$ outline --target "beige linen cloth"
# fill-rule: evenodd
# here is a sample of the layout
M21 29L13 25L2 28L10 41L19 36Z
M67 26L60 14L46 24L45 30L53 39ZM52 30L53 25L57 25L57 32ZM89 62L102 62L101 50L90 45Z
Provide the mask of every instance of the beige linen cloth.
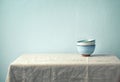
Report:
M28 55L22 55L16 59L13 63L10 64L8 71L8 76L7 74L6 82L120 82L120 61L116 56L112 55L94 55L90 57L83 57L78 54L30 54L32 55L26 54Z

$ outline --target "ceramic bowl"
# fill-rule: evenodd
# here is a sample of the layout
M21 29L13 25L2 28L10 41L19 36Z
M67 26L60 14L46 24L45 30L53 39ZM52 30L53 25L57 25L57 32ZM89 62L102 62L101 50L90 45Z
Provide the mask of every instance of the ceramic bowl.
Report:
M94 42L95 44L95 39L83 39L85 40L76 41L79 42Z
M83 40L77 41L77 49L79 53L80 54L84 56L89 56L94 52L95 48L95 40L93 39L86 39L88 40Z
M95 42L78 42L77 45L84 45L82 46L89 45L95 45Z
M87 39L83 40L77 41L77 45L95 45L95 39Z
M80 54L84 56L89 56L93 53L95 49L95 45L89 45L85 46L77 45L77 49L79 53Z

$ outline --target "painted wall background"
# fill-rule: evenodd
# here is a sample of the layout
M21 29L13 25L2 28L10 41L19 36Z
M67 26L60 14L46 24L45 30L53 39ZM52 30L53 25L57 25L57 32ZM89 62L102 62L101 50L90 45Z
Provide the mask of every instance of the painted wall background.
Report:
M5 80L7 72L8 67L11 62L23 53L77 53L76 46L76 41L82 39L89 38L93 38L97 40L95 53L114 54L118 55L120 58L120 4L120 0L0 0L0 82L5 82Z

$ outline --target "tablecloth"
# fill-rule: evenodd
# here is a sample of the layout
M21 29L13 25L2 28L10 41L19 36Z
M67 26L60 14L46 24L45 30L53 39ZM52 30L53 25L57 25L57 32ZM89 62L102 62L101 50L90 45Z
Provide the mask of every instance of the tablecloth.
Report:
M89 57L84 57L78 54L24 54L19 57L13 62L10 65L8 69L8 73L7 75L6 82L120 82L120 60L114 55L93 55Z

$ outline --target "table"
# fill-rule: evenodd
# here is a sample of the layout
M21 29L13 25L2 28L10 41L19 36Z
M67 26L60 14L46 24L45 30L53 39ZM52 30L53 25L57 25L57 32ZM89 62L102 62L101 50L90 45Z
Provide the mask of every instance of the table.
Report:
M90 57L82 57L81 55L77 54L24 54L19 57L13 62L10 64L7 75L6 82L120 82L120 60L114 55L94 55Z

